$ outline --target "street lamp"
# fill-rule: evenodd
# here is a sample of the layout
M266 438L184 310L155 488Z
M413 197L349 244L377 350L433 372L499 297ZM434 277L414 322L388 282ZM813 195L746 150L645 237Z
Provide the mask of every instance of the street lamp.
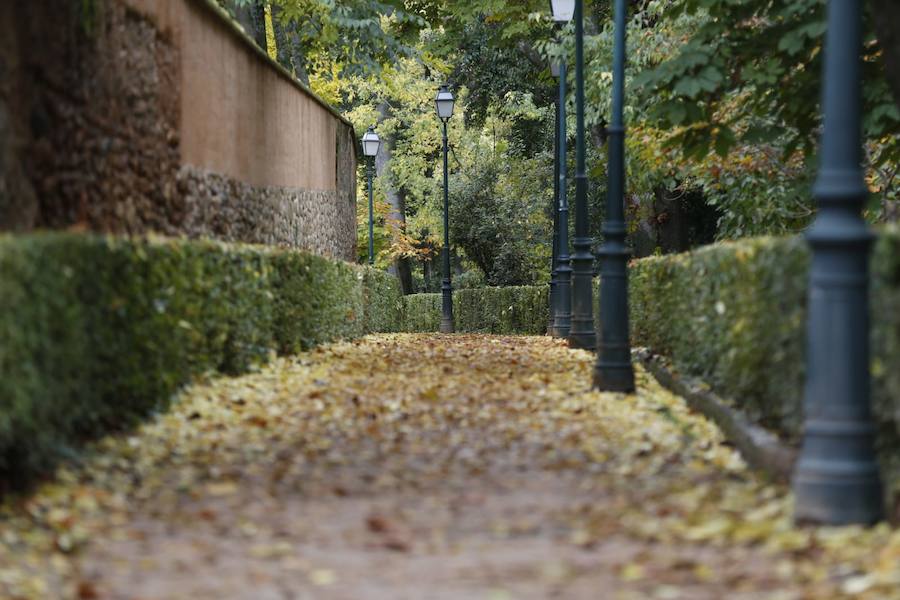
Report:
M554 75L558 76L559 88L557 103L557 137L556 150L557 180L556 187L557 200L555 210L556 240L556 260L555 269L556 283L553 325L552 336L566 338L570 335L572 313L571 294L571 282L572 270L569 252L568 229L567 170L567 127L566 110L567 68L565 56L561 55L555 63ZM550 0L552 19L561 26L572 19L575 0Z
M600 294L600 309L601 331L598 355L594 375L594 386L602 391L633 392L635 388L634 373L631 358L629 333L628 296L628 265L629 252L625 244L626 234L624 214L625 171L624 156L625 152L624 141L625 132L623 111L626 43L626 0L615 0L615 30L614 39L612 113L611 124L608 128L608 181L606 214L603 225L603 244L599 252L602 259Z
M454 333L454 327L452 301L452 288L450 266L449 224L448 151L448 135L447 131L448 123L453 114L454 106L454 97L447 85L443 84L439 88L435 101L436 114L443 123L443 174L444 208L443 220L444 232L443 264L442 299L442 317L440 329L441 333Z
M551 13L554 21L558 23L565 23L572 20L575 9L576 0L550 0Z
M883 495L874 448L875 428L871 413L870 400L868 287L869 283L869 258L872 236L860 214L868 194L861 167L862 162L860 50L862 46L860 1L830 0L828 7L828 24L825 57L823 110L824 114L818 177L813 191L819 206L817 218L806 234L812 253L807 331L807 375L804 400L805 420L802 448L793 476L796 521L836 525L875 523L884 517Z
M587 179L585 162L584 115L584 63L583 0L574 0L576 80L576 162L575 183L576 189L575 212L575 237L573 241L574 252L571 257L572 267L572 308L571 327L568 340L571 347L593 350L597 347L593 315L593 257L589 232L587 200Z
M554 189L551 204L552 226L552 247L550 281L548 335L556 336L556 323L558 303L557 299L558 273L557 269L559 242L559 175L560 171L559 156L559 143L560 123L559 116L560 104L558 98L555 103L554 157L554 170L553 181ZM559 62L551 59L550 69L552 77L559 78Z
M368 241L369 249L369 264L374 266L374 241L373 237L374 231L373 198L373 166L374 158L377 154L381 145L381 141L375 130L374 126L370 126L362 138L363 153L367 158L368 199L369 205L369 237Z

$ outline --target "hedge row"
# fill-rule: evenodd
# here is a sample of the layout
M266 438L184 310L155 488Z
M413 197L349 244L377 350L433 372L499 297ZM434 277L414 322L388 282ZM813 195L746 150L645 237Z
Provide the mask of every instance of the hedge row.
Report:
M273 351L288 353L339 338L353 338L368 332L397 328L402 299L394 276L298 252L206 242L119 239L69 234L43 234L24 236L0 235L0 468L0 485L20 482L29 475L43 471L85 437L129 425L150 412L164 409L173 393L193 376L209 371L241 373L266 360Z
M547 332L549 315L547 286L521 286L517 287L489 287L458 290L453 293L454 322L457 332L476 333L541 335ZM432 332L440 330L442 298L440 293L408 295L404 297L400 330L408 332Z
M672 359L681 372L700 377L760 423L787 438L797 440L802 423L802 405L805 364L805 337L809 252L803 238L759 238L712 245L684 254L634 260L630 274L630 307L633 345L647 347ZM879 446L895 485L900 485L900 375L900 321L900 228L882 229L872 255L872 345L873 403L879 428ZM454 307L458 332L544 334L548 317L546 286L518 288L485 288L454 292ZM441 294L424 294L404 297L403 331L438 331L440 322Z
M700 377L763 424L794 440L801 431L805 354L805 337L809 252L802 238L761 238L710 246L686 254L636 260L630 275L633 342L670 357L681 371ZM881 230L872 257L872 344L873 404L879 428L879 447L892 473L900 473L900 372L896 367L900 359L900 238L900 229Z

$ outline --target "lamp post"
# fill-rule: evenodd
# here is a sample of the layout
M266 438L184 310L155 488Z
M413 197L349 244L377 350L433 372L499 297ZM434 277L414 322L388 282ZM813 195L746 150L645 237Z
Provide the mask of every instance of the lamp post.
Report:
M594 386L602 391L631 392L635 389L634 375L631 359L629 334L628 293L628 265L629 252L625 244L624 199L625 184L624 145L625 130L623 113L626 42L626 0L615 0L615 25L613 69L612 120L609 128L607 208L603 226L603 244L599 252L602 259L600 295L600 311L601 329L598 356L594 374Z
M557 268L559 244L559 181L560 165L559 161L560 113L560 101L558 98L555 103L554 161L554 173L553 177L554 191L551 204L552 224L552 247L549 304L549 314L548 335L556 336L556 323L558 304L557 298L558 276ZM551 73L554 78L560 78L559 62L551 60Z
M441 333L454 333L450 260L449 233L449 213L448 162L448 123L453 114L455 100L448 86L445 84L440 86L435 100L436 112L443 125L443 181L444 203L443 225L444 230L443 265L442 298L442 317L440 329Z
M374 158L377 154L381 145L381 141L375 130L374 126L370 126L362 138L362 143L363 153L367 158L368 201L369 215L368 228L369 226L368 241L369 264L374 266L374 237L373 192L373 166Z
M875 429L870 408L868 269L872 236L861 216L861 208L868 194L861 167L862 160L860 50L862 45L861 28L861 2L854 0L833 0L829 2L824 78L824 126L820 151L820 168L814 191L819 207L818 216L806 235L813 253L810 280L805 397L805 425L801 453L793 475L796 521L832 524L873 524L884 517L883 495L874 448Z
M587 179L585 162L584 115L584 63L583 0L575 0L574 9L575 30L576 120L575 224L574 252L571 257L572 267L572 308L571 327L568 340L571 347L593 350L597 347L593 315L593 257L589 232L587 197Z
M556 189L558 194L557 247L557 255L556 272L557 276L556 297L556 309L553 334L557 337L568 338L571 328L572 309L571 294L571 282L572 272L569 248L567 181L567 124L566 111L567 67L565 56L561 54L557 64L559 88L558 98L557 147L557 157L558 173ZM551 15L554 21L561 27L572 19L576 0L550 0Z

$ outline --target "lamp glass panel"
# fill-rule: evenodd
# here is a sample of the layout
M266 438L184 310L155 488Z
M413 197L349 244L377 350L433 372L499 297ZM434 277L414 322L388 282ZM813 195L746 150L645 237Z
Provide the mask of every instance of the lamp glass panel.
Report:
M445 88L441 88L438 93L435 101L437 113L440 119L448 119L452 117L454 108L454 98L451 92Z
M551 0L551 8L553 19L558 22L566 22L571 21L574 15L575 4L575 0Z
M376 156L380 147L381 142L379 136L374 131L370 131L363 135L362 143L364 155L369 157Z

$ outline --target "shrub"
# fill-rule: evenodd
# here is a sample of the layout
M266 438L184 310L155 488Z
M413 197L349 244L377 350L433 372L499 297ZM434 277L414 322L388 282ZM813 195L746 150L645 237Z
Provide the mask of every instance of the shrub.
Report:
M442 301L442 294L420 294L403 296L403 307L402 314L403 318L401 330L405 332L436 332L440 329Z
M22 236L0 235L0 391L0 487L19 484L47 469L83 439L132 424L150 412L164 409L175 391L195 375L208 371L241 373L266 360L274 350L292 352L334 339L358 337L366 332L399 328L401 299L398 285L389 274L292 251L208 242L111 238L58 233Z
M542 335L546 333L549 317L548 296L549 286L521 286L517 287L489 287L458 290L453 293L455 329L460 332L479 333ZM403 332L433 332L439 330L442 312L442 294L417 294L404 297Z
M682 372L701 377L760 422L795 440L801 432L805 353L809 251L801 237L751 239L709 246L690 253L635 261L630 276L631 318L633 342L670 357ZM894 227L881 230L872 257L872 344L873 406L879 432L878 442L885 469L894 486L900 485L896 476L900 462L900 371L891 367L900 361L900 290L900 230Z

